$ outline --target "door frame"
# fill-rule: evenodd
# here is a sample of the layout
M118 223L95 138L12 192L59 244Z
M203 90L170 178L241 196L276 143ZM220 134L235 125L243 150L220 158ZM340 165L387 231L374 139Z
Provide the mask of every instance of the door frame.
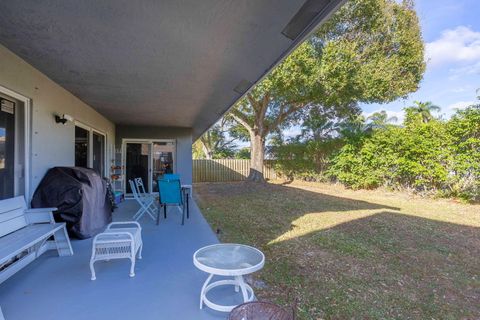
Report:
M125 196L130 195L126 193L127 186L126 167L126 147L127 143L139 143L150 144L150 147L148 163L148 190L150 190L150 194L155 194L152 192L153 186L152 171L153 149L152 147L154 142L170 142L174 144L173 162L174 164L174 172L177 172L177 144L176 139L150 139L128 138L122 138L122 144L121 149L122 155L121 164L122 168L124 168L123 172L124 176L122 189Z
M23 140L24 146L22 150L17 147L17 143L19 138L19 130L15 130L14 172L14 196L20 196L20 187L18 183L20 169L18 161L20 155L24 154L24 166L23 170L24 184L24 196L28 204L30 197L30 186L31 164L31 99L25 96L0 85L0 93L11 97L23 103L24 113L23 121L24 123L23 129L24 141ZM16 117L14 121L18 121Z

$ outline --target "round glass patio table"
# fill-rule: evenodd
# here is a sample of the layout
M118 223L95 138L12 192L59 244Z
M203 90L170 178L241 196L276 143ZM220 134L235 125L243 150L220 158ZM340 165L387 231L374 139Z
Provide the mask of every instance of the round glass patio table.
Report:
M248 302L253 301L254 297L253 289L244 281L243 276L254 272L263 268L265 260L264 254L259 250L250 246L239 244L216 244L201 248L194 253L193 260L194 265L199 269L210 274L204 284L201 290L200 297L200 310L205 305L215 310L225 312L229 312L238 305L221 305L214 303L207 298L207 293L212 289L219 286L228 285L234 285L236 293L241 291L244 302ZM218 280L214 282L210 282L214 275L229 277L233 277L233 279Z

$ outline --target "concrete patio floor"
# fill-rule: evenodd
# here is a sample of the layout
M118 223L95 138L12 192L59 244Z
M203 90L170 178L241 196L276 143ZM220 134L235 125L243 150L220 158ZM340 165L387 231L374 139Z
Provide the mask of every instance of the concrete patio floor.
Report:
M178 209L174 207L169 208L169 214L166 220L162 218L159 226L155 225L154 221L144 216L141 221L144 246L142 260L137 260L135 278L129 278L129 260L125 259L96 263L97 281L90 281L89 263L92 239L82 240L72 240L74 255L70 257L58 257L54 251L49 251L5 282L0 285L0 304L6 320L44 320L143 319L190 319L194 320L227 319L227 314L214 311L206 307L199 309L199 294L207 274L196 269L192 262L192 255L199 247L219 242L193 200L190 203L190 218L184 226L180 226L180 214ZM221 303L240 303L238 294L230 287L218 287L209 294L211 299ZM114 214L114 221L129 221L138 208L134 200L126 200Z

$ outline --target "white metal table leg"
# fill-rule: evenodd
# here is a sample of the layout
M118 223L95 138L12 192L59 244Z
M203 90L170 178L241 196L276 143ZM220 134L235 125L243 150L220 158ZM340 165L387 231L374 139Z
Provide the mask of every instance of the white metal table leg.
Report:
M235 279L240 287L242 292L244 302L248 302L249 300L248 296L247 291L246 285L243 279L243 276L239 275L241 276L235 276ZM252 293L252 297L253 299L253 295Z
M223 305L217 304L208 299L207 294L210 290L219 286L232 285L241 289L244 302L249 302L253 300L254 294L253 289L249 285L245 283L242 276L236 276L232 279L219 280L214 282L210 282L214 274L210 274L210 275L204 284L202 288L200 302L200 308L201 310L204 304L212 309L223 312L230 312L237 305Z
M200 297L200 309L204 308L203 307L203 301L206 293L205 290L207 286L211 280L213 276L213 274L210 274L204 283L204 285L202 287Z

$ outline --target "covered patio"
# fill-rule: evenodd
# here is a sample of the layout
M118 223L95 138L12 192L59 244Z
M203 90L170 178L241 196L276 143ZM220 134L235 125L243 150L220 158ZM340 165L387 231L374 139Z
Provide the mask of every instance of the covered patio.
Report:
M70 257L58 257L55 251L47 252L0 286L0 300L5 319L10 320L41 319L55 320L128 319L225 319L227 314L214 311L206 307L199 309L199 293L207 275L195 268L192 262L192 254L200 247L219 242L192 199L190 209L190 218L182 227L180 223L180 213L176 207L169 207L168 217L157 226L154 221L145 216L141 221L144 246L143 259L137 260L135 277L129 278L129 261L125 259L96 263L97 280L91 282L89 266L92 239L72 241L74 255ZM129 221L138 208L134 200L127 200L115 211L113 216L115 221ZM241 297L230 287L225 287L211 292L213 298L228 304L241 302L234 300Z
M129 180L142 178L147 193L158 194L157 180L167 173L179 174L184 185L192 184L192 144L256 84L299 45L346 0L327 0L239 1L235 0L181 1L76 1L54 2L4 0L0 4L0 200L23 197L28 207L33 195L48 170L54 167L72 167L91 168L100 176L111 180L117 195L130 196ZM89 268L92 240L73 240L73 256L59 258L54 251L46 253L0 285L0 305L7 320L44 319L226 319L226 313L217 313L208 308L199 309L200 291L207 276L193 265L193 253L202 246L219 242L192 200L189 220L181 227L179 215L170 207L168 219L162 219L159 227L147 217L142 219L144 251L142 260L137 261L135 278L129 278L129 260L96 263L97 281L91 281ZM136 202L126 200L114 214L114 221L130 221L137 210ZM228 301L240 296L229 288L216 288L210 294L219 303L232 305L242 301Z

